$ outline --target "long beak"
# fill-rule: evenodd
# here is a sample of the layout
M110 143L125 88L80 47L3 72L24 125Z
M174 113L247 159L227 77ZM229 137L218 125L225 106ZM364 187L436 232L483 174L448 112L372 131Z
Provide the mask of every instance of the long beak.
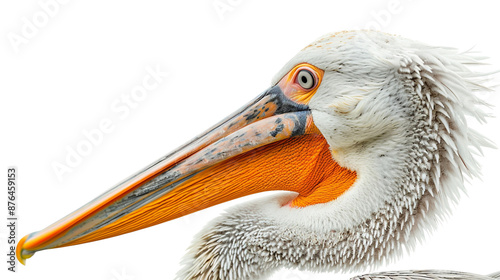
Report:
M286 190L295 191L304 196L308 196L335 166L330 156L327 145L313 122L311 114L307 105L296 103L284 95L279 85L272 87L248 104L195 139L137 173L65 217L44 229L30 234L21 239L17 247L17 257L21 263L38 251L90 242L127 233L174 219L217 204L250 194L270 190Z

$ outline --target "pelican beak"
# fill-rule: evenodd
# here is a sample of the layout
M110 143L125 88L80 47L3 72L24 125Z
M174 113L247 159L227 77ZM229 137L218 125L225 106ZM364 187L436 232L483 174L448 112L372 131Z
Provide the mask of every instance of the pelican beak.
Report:
M22 263L38 251L90 242L123 234L165 222L223 202L254 193L270 190L288 190L298 192L300 196L307 197L325 180L336 166L329 153L328 146L313 123L311 112L305 102L298 102L287 88L286 81L282 80L235 113L172 153L160 159L65 217L44 229L30 234L21 239L17 247L17 258ZM295 206L304 206L298 196L295 202Z

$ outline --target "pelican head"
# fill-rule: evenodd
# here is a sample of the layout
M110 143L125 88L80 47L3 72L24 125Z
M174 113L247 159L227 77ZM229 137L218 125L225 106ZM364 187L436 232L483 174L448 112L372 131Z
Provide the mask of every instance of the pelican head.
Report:
M485 146L491 146L490 142L467 126L466 118L475 118L482 122L487 115L480 110L485 104L475 93L487 89L480 85L480 76L466 68L479 61L454 49L433 47L399 37L374 31L352 31L325 35L302 50L277 73L270 88L235 113L185 145L142 170L69 215L41 231L30 234L22 239L17 248L18 258L23 262L37 251L89 242L111 237L174 219L216 204L254 193L271 190L286 190L290 192L238 205L211 222L197 235L184 260L184 267L176 276L180 279L250 279L266 277L281 267L321 271L344 271L375 266L400 255L403 247L412 248L425 231L434 229L438 220L446 216L464 188L464 176L478 176L479 166L471 152Z

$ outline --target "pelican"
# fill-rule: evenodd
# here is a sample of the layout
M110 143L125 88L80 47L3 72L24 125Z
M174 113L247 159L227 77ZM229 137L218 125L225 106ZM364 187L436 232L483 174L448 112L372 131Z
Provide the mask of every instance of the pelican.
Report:
M439 220L446 217L464 189L464 178L479 176L479 165L474 154L481 154L484 147L493 147L493 143L466 125L469 117L484 123L488 115L482 110L489 105L476 94L489 89L483 85L483 75L471 71L469 67L479 63L479 59L451 48L433 47L397 36L375 31L349 31L325 35L303 49L277 73L270 87L236 112L184 145L133 175L80 208L44 229L25 236L17 245L17 257L22 264L39 251L101 240L159 224L246 195L273 190L284 190L289 192L238 205L212 221L196 236L183 261L183 268L177 275L178 279L264 279L282 267L305 270L342 272L370 268L399 257L404 248L412 249L425 232L435 230ZM407 274L419 275L420 279L437 279L435 272L406 272L386 279L401 279Z

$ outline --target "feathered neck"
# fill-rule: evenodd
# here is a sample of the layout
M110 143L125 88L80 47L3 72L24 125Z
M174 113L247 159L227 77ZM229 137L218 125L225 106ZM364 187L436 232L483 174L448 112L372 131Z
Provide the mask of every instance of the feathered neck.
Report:
M471 152L470 147L481 153L481 147L492 147L490 142L468 127L467 118L472 117L482 123L487 115L480 109L485 103L475 96L476 91L486 90L481 80L464 66L479 63L474 58L451 49L433 48L413 43L411 49L398 55L392 76L399 90L387 95L388 101L402 103L401 117L406 117L406 123L393 135L388 135L378 143L381 153L369 153L374 167L398 169L391 176L377 175L373 184L382 190L387 189L386 199L378 202L378 206L369 216L343 228L325 226L329 220L324 218L317 228L312 221L310 227L283 221L288 217L298 218L291 210L281 217L282 206L290 197L268 198L236 207L212 222L197 236L185 259L185 267L179 274L180 279L249 279L265 277L281 267L288 267L320 271L349 271L356 269L377 266L402 254L402 248L412 249L427 231L432 231L440 220L446 217L464 189L464 177L479 176L479 166ZM358 183L351 188L363 188L362 177L364 172L360 169ZM324 206L315 206L318 213L337 203L333 201ZM385 145L390 140L394 146Z

